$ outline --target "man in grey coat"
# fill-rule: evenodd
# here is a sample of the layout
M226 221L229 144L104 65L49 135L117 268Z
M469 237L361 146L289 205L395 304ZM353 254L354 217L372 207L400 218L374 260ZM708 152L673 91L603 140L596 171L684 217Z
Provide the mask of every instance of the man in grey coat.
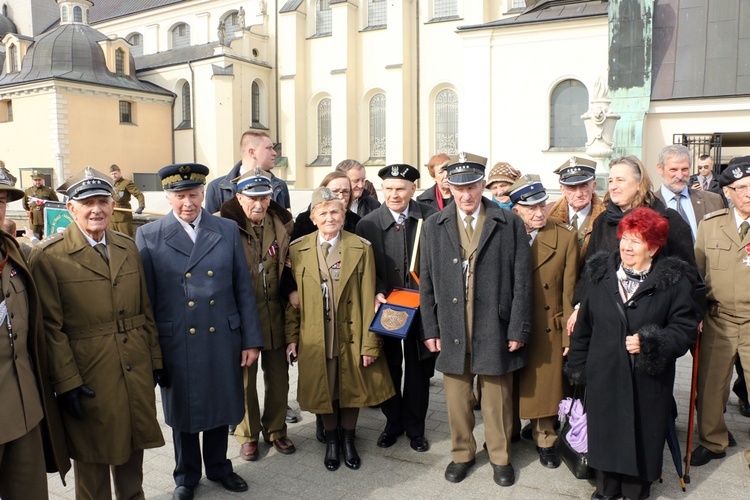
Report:
M208 479L219 482L229 491L246 491L248 487L245 481L232 470L232 464L226 457L229 425L240 422L244 414L244 397L242 368L255 363L264 344L251 282L248 278L246 258L235 222L215 216L200 208L204 197L204 186L208 168L198 164L178 164L162 168L159 172L172 211L160 220L141 227L137 233L136 242L140 252L159 336L166 376L157 380L161 388L166 423L172 427L175 451L175 499L190 499L202 475L199 433L203 433L203 461Z
M420 270L420 312L422 317L424 342L430 351L438 353L436 368L444 374L444 384L452 444L452 460L444 474L449 482L461 482L475 462L476 442L473 436L474 416L473 380L476 376L482 392L481 408L485 426L485 437L495 482L502 486L510 486L516 481L510 455L513 410L512 406L513 372L526 365L527 351L524 347L531 335L531 259L527 235L522 220L514 214L483 198L486 159L462 153L452 159L447 171L454 202L438 214L425 221L421 245Z

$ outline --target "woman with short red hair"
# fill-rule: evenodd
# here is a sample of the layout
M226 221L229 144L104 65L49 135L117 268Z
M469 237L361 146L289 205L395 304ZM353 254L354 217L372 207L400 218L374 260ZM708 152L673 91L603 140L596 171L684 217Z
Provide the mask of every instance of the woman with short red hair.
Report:
M668 422L674 411L673 389L676 359L685 354L695 341L697 328L690 283L686 277L688 264L678 258L659 254L667 240L669 224L666 218L650 208L642 207L631 210L618 224L619 250L612 253L601 252L593 256L587 264L586 281L578 317L571 340L566 370L572 385L586 384L586 408L588 416L588 457L590 466L596 469L596 489L591 499L618 498L646 499L649 495L651 483L660 477Z

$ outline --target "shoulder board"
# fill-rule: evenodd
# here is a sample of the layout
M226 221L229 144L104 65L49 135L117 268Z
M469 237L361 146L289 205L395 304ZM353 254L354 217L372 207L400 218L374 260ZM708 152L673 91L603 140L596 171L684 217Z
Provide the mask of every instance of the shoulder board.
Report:
M555 221L556 225L570 232L574 232L575 230L571 225L561 221Z
M371 246L371 242L368 240L358 235L357 235L358 237L362 242L368 246Z
M713 212L709 213L704 216L703 220L708 220L718 216L728 214L730 209L726 208L722 208L724 209L717 210Z
M44 238L39 244L38 246L43 249L56 243L62 240L63 236L61 232Z
M290 246L295 245L295 244L300 242L306 235L304 236L302 236L294 240L290 243Z

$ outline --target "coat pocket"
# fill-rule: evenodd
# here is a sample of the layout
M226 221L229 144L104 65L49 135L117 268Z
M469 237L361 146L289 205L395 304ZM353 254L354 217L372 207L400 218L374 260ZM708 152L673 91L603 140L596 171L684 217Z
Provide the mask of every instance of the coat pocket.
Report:
M731 257L732 242L717 239L715 240L709 240L706 250L706 256L709 269L724 270L728 269Z
M228 315L228 322L230 330L237 330L239 329L241 325L241 321L240 317L239 312L235 312Z

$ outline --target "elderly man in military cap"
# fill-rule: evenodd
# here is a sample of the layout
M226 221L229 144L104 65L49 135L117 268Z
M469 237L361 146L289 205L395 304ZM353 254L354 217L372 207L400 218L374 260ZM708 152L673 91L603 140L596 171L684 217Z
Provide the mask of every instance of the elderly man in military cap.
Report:
M560 464L560 459L553 446L557 438L555 428L560 400L564 397L563 357L567 354L569 342L565 327L567 319L573 312L573 295L579 271L579 254L577 233L570 225L548 220L545 209L548 194L537 175L522 176L509 190L513 210L523 221L529 240L532 263L532 322L531 339L528 349L528 362L518 373L519 381L520 417L531 421L531 434L537 448L542 466L556 469Z
M730 439L723 415L728 396L733 363L739 357L744 368L745 380L750 380L750 289L747 285L750 281L750 155L733 159L721 175L719 181L725 195L734 207L730 209L725 208L706 215L699 227L695 245L696 260L698 267L706 282L708 307L702 326L703 330L700 339L700 362L698 372L697 403L699 446L692 452L691 465L699 466L725 456ZM750 463L750 448L744 454Z
M453 158L448 168L448 179L455 202L425 221L421 245L420 268L420 308L425 346L437 354L436 368L443 373L452 444L452 460L444 473L449 482L461 482L475 462L476 442L473 436L474 423L472 383L476 375L482 391L481 411L484 419L486 443L496 484L508 487L516 481L510 454L513 410L512 405L513 372L522 368L527 361L527 345L531 335L531 258L526 230L520 217L483 198L485 159L463 153Z
M514 168L508 162L497 162L493 167L490 172L487 179L487 188L491 191L493 200L502 208L510 210L514 207L507 194L510 187L517 181L521 174L520 171Z
M138 207L135 211L136 214L141 214L145 207L145 197L132 180L123 177L119 165L113 164L109 168L114 188L113 197L116 209L114 213L109 228L134 237L135 233L133 226L133 214L130 203L131 195L137 199L139 203Z
M0 231L0 336L0 403L0 475L0 499L47 498L47 478L45 461L64 478L70 466L64 431L49 376L46 344L38 294L35 284L22 253L12 234ZM0 167L0 222L4 222L7 203L24 198L24 192L15 188L15 178L4 168Z
M247 483L233 471L231 462L226 458L228 442L228 425L240 422L245 412L242 367L249 367L255 362L264 343L252 284L248 276L247 261L236 222L214 216L201 208L208 168L199 164L172 164L158 171L171 210L164 218L140 227L136 239L144 266L148 291L153 307L164 357L165 375L160 381L166 423L173 429L176 465L173 475L177 486L172 497L176 499L191 499L202 475L199 433L203 434L203 463L209 480L220 482L225 489L236 492L247 491Z
M386 295L395 288L420 289L409 271L413 249L420 236L417 232L418 222L438 212L435 208L412 200L416 190L415 181L420 178L419 170L409 165L397 164L384 167L377 173L382 180L384 204L364 217L358 224L356 230L357 234L371 242L376 264L376 308L386 301ZM425 422L429 401L429 382L434 373L435 357L426 351L421 339L421 324L417 320L403 341L398 338L383 336L384 352L396 393L393 397L380 406L387 419L385 428L377 442L378 446L387 448L395 444L399 436L405 432L410 439L410 446L414 451L423 452L429 450L429 443L425 436ZM400 386L403 377L403 392Z
M237 195L222 204L220 215L237 223L248 266L249 277L255 291L255 299L263 334L264 347L260 356L265 388L263 413L261 417L256 383L258 368L258 362L244 368L245 416L234 432L234 436L240 444L240 457L253 462L259 458L258 441L261 430L267 442L272 444L279 453L290 454L295 451L295 446L287 436L287 428L285 420L289 385L288 365L285 356L284 310L287 304L279 290L280 282L289 250L294 223L291 213L272 199L273 186L269 177L261 168L257 168L232 181L237 184Z
M40 239L44 237L44 205L46 201L58 201L58 198L53 189L44 185L44 176L41 171L33 170L31 176L33 185L25 190L22 203L29 219L30 227L34 234Z
M45 284L39 289L49 356L50 379L63 412L63 421L71 456L74 460L76 498L81 499L110 498L110 470L117 498L143 498L143 450L165 444L156 417L154 381L162 371L161 351L137 248L131 239L107 228L114 208L112 188L107 175L88 167L67 180L57 191L68 196L67 208L74 221L61 233L51 236L31 251L30 264L34 281Z
M570 225L577 233L581 259L583 259L588 244L595 219L605 211L606 206L595 192L596 186L595 174L596 162L584 158L572 157L554 171L559 176L560 188L563 195L551 208L548 213L549 220Z

